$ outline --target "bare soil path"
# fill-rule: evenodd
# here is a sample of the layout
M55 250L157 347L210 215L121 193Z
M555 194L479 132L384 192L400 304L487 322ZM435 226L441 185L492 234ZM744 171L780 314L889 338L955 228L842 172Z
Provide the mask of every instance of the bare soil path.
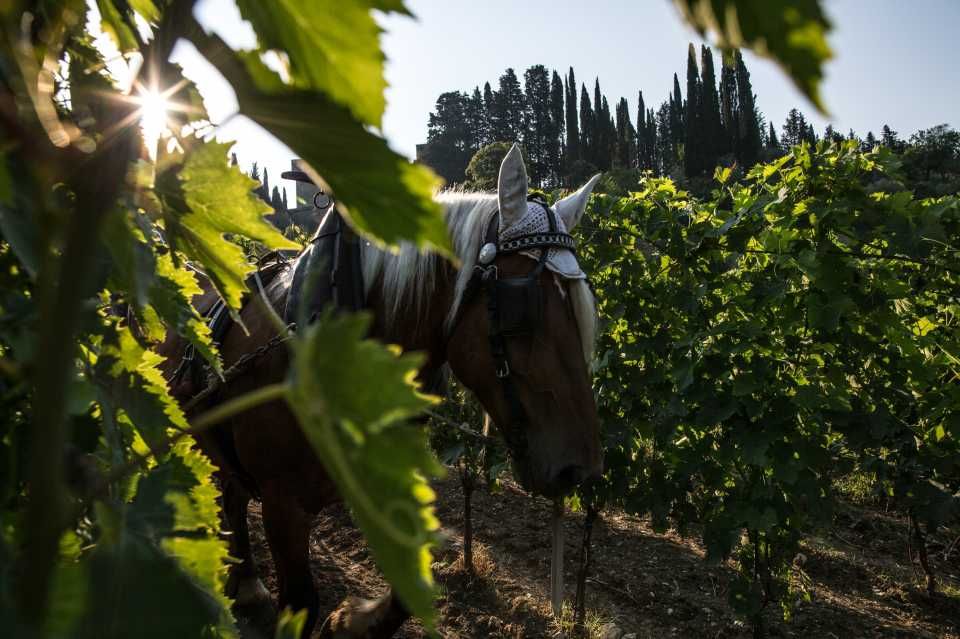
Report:
M779 620L779 610L771 611L768 636L810 639L901 638L960 639L960 547L943 561L951 540L945 535L931 539L931 560L939 577L940 595L926 596L919 565L907 559L906 521L895 514L843 504L831 530L807 537L794 578L807 586L811 599L799 603L789 624ZM435 551L434 570L440 585L439 633L452 639L559 637L570 634L569 614L560 623L553 618L549 606L550 502L528 496L508 481L497 495L476 491L473 502L477 578L469 578L460 565L462 500L457 480L452 477L436 483L438 514L445 527L446 545ZM586 590L590 636L604 639L687 638L720 639L752 637L752 630L736 620L727 604L726 584L732 569L728 565L709 566L697 539L653 532L648 520L616 512L605 512L595 526L592 578ZM331 610L348 595L374 597L386 589L361 536L343 506L332 506L318 516L311 541L311 564L320 589L321 610ZM565 581L567 600L572 603L583 516L573 513L566 518ZM258 505L252 505L250 517L256 557L267 585L275 593L275 583L263 537ZM408 621L397 636L403 639L427 637L417 621Z

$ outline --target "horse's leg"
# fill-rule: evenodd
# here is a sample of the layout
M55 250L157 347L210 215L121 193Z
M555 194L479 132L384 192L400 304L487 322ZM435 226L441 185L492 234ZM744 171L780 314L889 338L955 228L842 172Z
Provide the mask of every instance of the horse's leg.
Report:
M266 482L262 489L262 507L264 527L276 570L278 585L278 608L282 610L288 607L295 611L307 608L308 614L303 637L309 637L316 622L319 602L309 563L309 537L312 520L295 498L285 491L281 482Z
M321 639L388 639L393 636L410 615L391 589L385 595L373 600L366 600L354 597L348 598L332 613L326 619L320 633Z
M226 594L234 600L237 607L249 607L272 606L270 594L259 578L251 551L247 518L247 511L250 495L239 482L224 474L221 481L223 496L223 508L227 526L230 532L229 541L229 555L240 562L231 566L226 587Z

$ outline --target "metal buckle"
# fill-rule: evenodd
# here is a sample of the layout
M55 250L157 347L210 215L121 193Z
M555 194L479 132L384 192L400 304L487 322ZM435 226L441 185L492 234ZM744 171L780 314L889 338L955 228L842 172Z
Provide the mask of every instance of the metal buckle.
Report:
M498 279L498 270L496 265L491 265L486 267L478 267L481 271L481 280L486 283L491 277L495 280Z
M503 359L497 367L496 372L496 376L501 379L510 376L510 369L508 360Z

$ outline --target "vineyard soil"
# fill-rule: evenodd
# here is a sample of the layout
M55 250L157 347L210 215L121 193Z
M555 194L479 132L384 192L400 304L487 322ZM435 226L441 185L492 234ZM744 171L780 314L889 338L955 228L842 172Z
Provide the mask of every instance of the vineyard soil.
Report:
M948 561L942 558L959 531L934 536L930 541L930 554L941 590L933 599L924 594L921 566L908 560L907 519L874 507L840 504L833 529L806 536L794 576L809 587L812 601L799 604L790 623L777 621L777 610L768 615L770 637L853 639L863 637L960 639L960 548L954 547ZM554 622L549 606L549 501L528 496L507 481L499 495L476 491L473 509L478 578L471 580L460 567L462 500L457 479L452 475L437 484L439 515L449 539L446 547L435 552L435 572L441 587L439 629L441 636L456 639L492 637L513 639L562 636L571 624ZM587 619L591 637L619 637L612 623L624 634L635 633L636 639L669 637L714 639L751 637L751 630L735 619L727 606L725 585L731 569L706 565L695 533L686 539L671 531L661 535L652 530L647 519L606 511L594 530L594 566L588 586ZM362 538L342 506L333 506L318 516L311 541L312 569L321 591L321 610L330 610L348 595L373 597L386 589ZM573 602L582 515L566 517L566 601ZM256 557L268 588L275 594L276 586L263 537L259 506L252 506L250 514ZM397 635L403 639L426 637L420 625L410 620ZM246 636L258 637L247 625Z

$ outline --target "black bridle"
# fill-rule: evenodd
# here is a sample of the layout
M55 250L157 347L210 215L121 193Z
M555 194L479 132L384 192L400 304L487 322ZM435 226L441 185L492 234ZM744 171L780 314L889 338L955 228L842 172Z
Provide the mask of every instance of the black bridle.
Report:
M489 329L488 338L497 376L510 412L510 424L500 429L517 461L527 456L527 426L529 421L518 394L507 348L507 338L533 334L541 322L543 300L540 277L545 267L550 249L557 248L574 251L576 243L571 235L559 230L556 214L547 203L532 196L531 201L543 207L548 219L549 231L522 235L500 243L499 238L502 216L499 210L487 227L484 243L461 302L461 310L481 291L486 295ZM540 253L535 265L527 275L515 277L501 277L495 262L498 256L539 248Z

